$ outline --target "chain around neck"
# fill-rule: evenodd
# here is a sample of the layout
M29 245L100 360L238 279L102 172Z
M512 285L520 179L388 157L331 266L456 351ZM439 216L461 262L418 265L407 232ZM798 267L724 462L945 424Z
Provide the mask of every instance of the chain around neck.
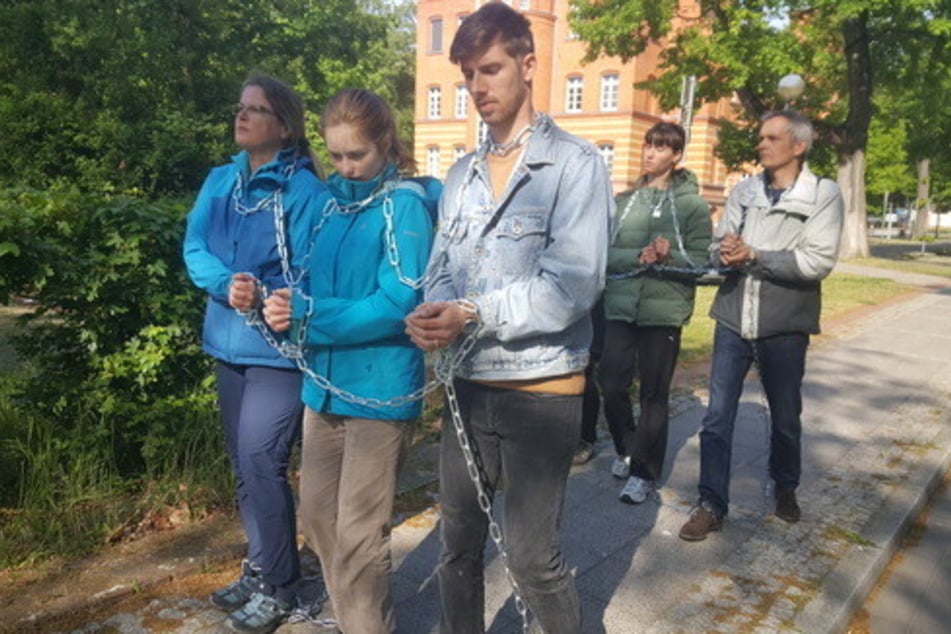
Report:
M496 142L492 137L491 133L488 134L486 140L488 153L498 156L506 156L512 151L522 146L538 126L539 119L537 116L532 123L522 128L509 142L502 144Z

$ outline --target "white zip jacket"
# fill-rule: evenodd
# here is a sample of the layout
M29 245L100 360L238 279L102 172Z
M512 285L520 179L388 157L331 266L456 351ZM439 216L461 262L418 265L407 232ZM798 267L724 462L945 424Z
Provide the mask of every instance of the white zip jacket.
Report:
M821 303L821 281L832 271L837 258L844 213L844 202L836 182L815 176L804 163L794 184L783 193L775 206L767 199L765 174L756 175L736 185L730 193L722 220L716 228L711 253L714 263L719 265L719 244L726 233L738 233L756 252L755 262L744 269L729 273L718 291L709 315L747 340L787 333L818 334Z

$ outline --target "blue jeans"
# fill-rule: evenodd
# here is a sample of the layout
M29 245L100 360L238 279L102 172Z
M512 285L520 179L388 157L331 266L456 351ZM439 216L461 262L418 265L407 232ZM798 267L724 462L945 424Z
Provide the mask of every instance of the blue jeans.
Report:
M532 613L547 634L577 634L580 630L580 603L573 577L561 554L558 535L567 477L580 432L582 396L541 394L498 388L458 379L455 383L461 414L484 486L490 499L504 479L505 504L502 529L508 564ZM479 506L475 486L471 481L447 406L444 415L440 452L441 551L438 576L442 605L441 633L448 634L484 633L484 597L483 552L488 530L488 520Z
M701 450L700 497L720 517L728 512L733 429L745 377L752 363L756 361L769 406L771 423L769 474L779 489L794 489L799 485L801 470L801 390L809 335L802 333L783 334L754 340L745 340L736 333L718 323L715 328L708 410L703 420L700 435Z
M293 495L286 474L291 450L299 435L303 406L300 400L301 374L295 370L258 366L237 365L219 361L217 368L219 403L227 448L236 480L236 495L240 516L248 541L247 559L259 567L262 579L267 583L285 589L299 578L300 570L296 540L296 525Z

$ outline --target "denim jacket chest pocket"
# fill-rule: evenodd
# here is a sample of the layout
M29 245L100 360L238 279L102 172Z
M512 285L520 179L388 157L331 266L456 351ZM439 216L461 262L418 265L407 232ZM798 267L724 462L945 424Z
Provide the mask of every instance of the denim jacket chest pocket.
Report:
M500 219L494 231L487 236L486 246L490 260L503 276L519 276L534 273L538 256L548 243L548 226L549 214L540 208L536 210L524 210L517 214L507 215Z

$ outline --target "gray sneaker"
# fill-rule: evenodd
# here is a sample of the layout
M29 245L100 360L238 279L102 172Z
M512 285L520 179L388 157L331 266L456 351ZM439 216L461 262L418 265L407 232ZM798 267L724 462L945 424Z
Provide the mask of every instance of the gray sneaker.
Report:
M252 595L257 590L259 571L259 567L245 559L242 563L242 573L241 577L227 586L211 593L209 600L216 607L227 612L232 612L242 607L250 600Z
M636 476L631 476L622 490L619 497L620 501L630 504L640 504L646 501L654 489L654 485L653 481L643 479Z
M611 473L615 478L622 479L628 478L630 474L630 456L619 456L613 460L611 468Z

